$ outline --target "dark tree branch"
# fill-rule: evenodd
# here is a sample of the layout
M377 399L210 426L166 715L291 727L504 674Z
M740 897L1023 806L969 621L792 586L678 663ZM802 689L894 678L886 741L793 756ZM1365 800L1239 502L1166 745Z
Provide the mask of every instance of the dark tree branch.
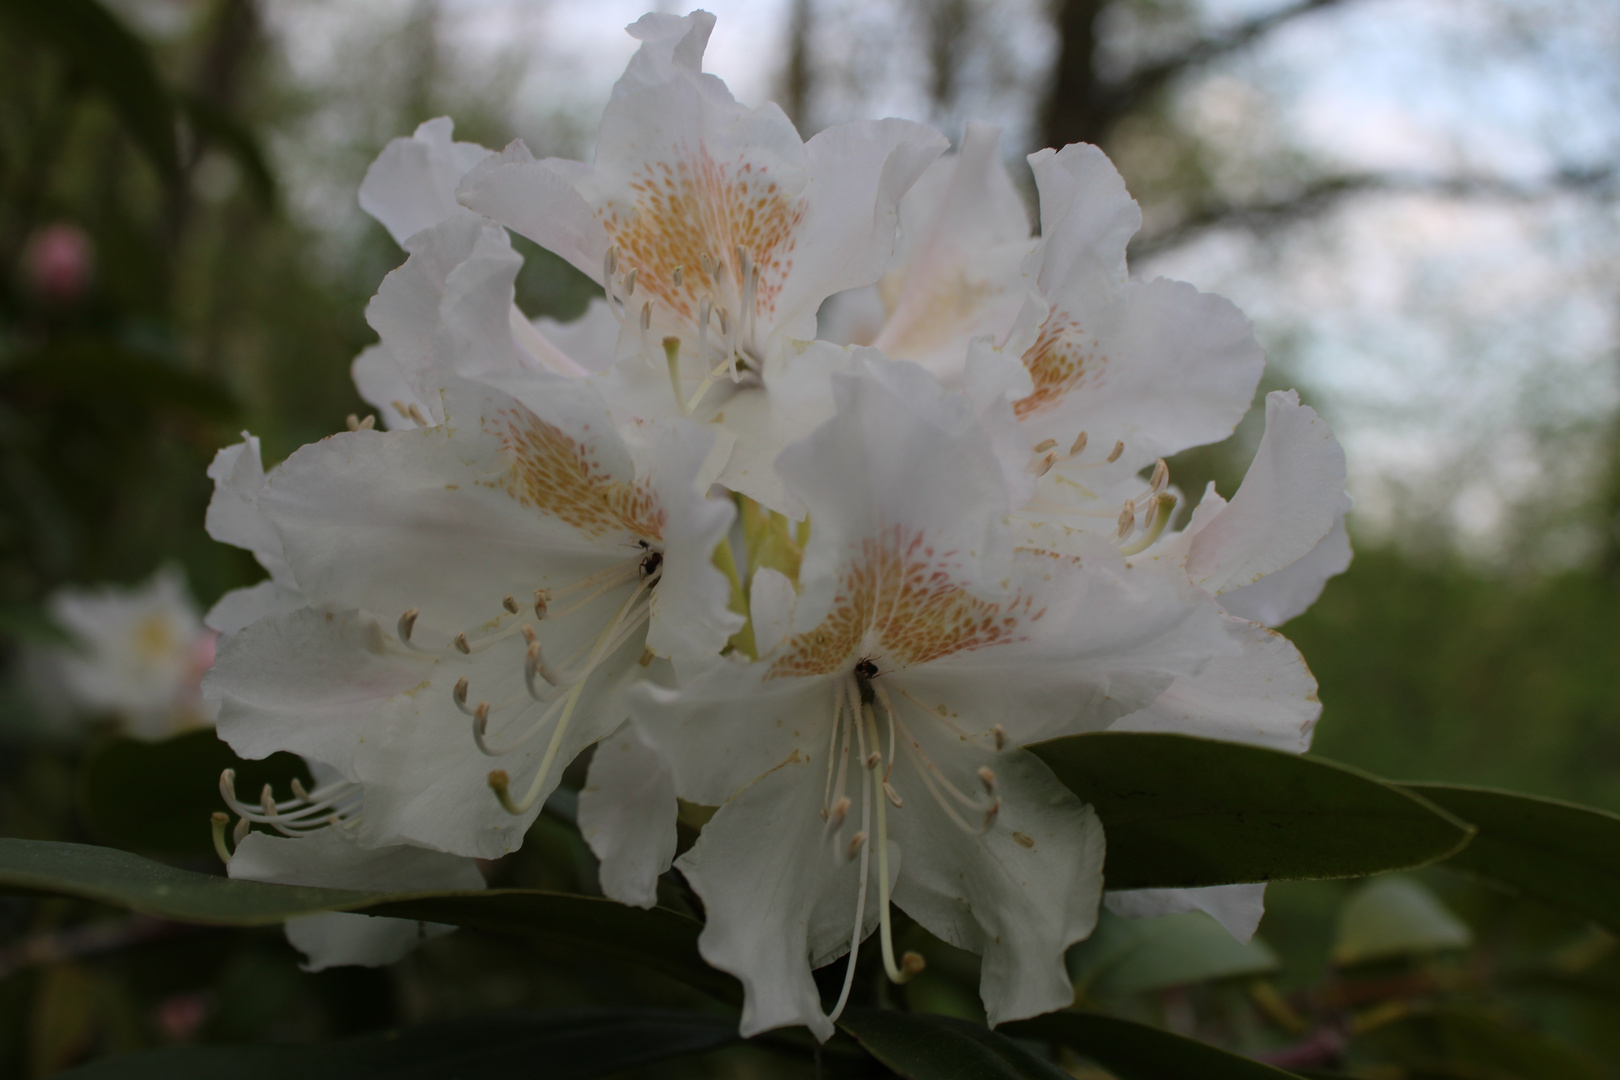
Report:
M1345 0L1300 0L1199 41L1176 54L1145 64L1119 81L1103 82L1097 73L1098 19L1108 4L1107 0L1057 0L1054 12L1060 47L1051 85L1042 113L1042 131L1046 146L1059 147L1074 142L1102 143L1122 118L1146 102L1182 73L1248 46L1281 25L1308 14L1337 5Z
M1187 70L1206 64L1246 47L1283 24L1312 13L1341 4L1345 0L1297 0L1292 4L1239 24L1223 33L1201 40L1177 54L1148 64L1136 70L1108 90L1117 115L1158 92L1169 82Z
M1425 194L1460 199L1491 199L1516 202L1534 202L1564 194L1583 194L1604 197L1620 193L1620 171L1608 166L1564 168L1538 184L1528 185L1491 177L1427 176L1404 174L1353 174L1315 179L1288 196L1249 203L1220 203L1202 207L1165 228L1138 238L1131 246L1132 257L1141 257L1182 245L1211 230L1230 227L1265 234L1330 211L1351 197L1364 194Z

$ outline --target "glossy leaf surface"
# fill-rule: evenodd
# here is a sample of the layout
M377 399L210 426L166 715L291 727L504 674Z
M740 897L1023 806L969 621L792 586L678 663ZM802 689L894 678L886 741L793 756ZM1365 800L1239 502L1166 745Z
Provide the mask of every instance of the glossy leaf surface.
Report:
M1327 762L1245 745L1169 734L1103 732L1062 738L1030 747L1072 791L1098 811L1107 837L1106 879L1109 888L1192 887L1275 880L1353 877L1424 865L1450 856L1467 844L1469 827L1416 795L1354 770Z

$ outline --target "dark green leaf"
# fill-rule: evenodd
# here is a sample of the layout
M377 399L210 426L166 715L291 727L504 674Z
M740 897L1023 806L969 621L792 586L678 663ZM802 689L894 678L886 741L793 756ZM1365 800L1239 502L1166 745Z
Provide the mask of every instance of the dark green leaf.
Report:
M208 419L229 420L239 412L238 404L215 382L111 339L94 337L56 339L47 346L18 358L3 371L8 380L26 381L70 396L77 400L105 402L125 409L146 410L157 406L176 409Z
M63 57L83 83L96 91L119 118L130 136L165 179L177 179L180 171L174 102L158 75L147 47L101 4L93 0L0 0L0 14Z
M851 1009L842 1015L838 1024L883 1064L907 1080L1067 1080L1067 1074L1006 1037L981 1026L950 1017L883 1010Z
M255 195L266 208L274 208L278 198L277 185L267 157L255 134L245 126L203 98L188 94L181 97L180 102L190 123L200 140L211 142L227 153L240 169Z
M1273 971L1279 966L1278 958L1258 938L1247 944L1237 942L1227 930L1201 911L1146 919L1123 918L1104 910L1092 935L1069 952L1068 963L1078 993L1099 997L1118 996L1184 984Z
M329 910L351 911L459 925L524 936L541 945L587 952L598 960L606 958L651 968L729 1001L740 998L737 982L703 964L695 946L701 923L665 909L640 910L598 898L533 890L490 890L485 892L392 894L257 883L181 870L122 851L85 845L17 839L0 839L0 891L75 896L181 922L235 926L270 925L294 916Z
M999 1029L1017 1038L1061 1044L1096 1062L1122 1080L1290 1080L1293 1074L1185 1037L1131 1021L1091 1013L1064 1011L1004 1025Z
M1351 877L1419 866L1453 855L1468 842L1469 827L1422 798L1344 766L1257 747L1170 734L1104 732L1068 737L1030 747L1068 787L1097 810L1107 838L1106 880L1109 888L1192 887L1273 880Z
M1474 825L1478 832L1472 844L1446 862L1448 868L1470 872L1527 897L1588 916L1612 930L1620 933L1620 816L1589 807L1501 791L1440 784L1406 785L1413 791Z
M1494 1013L1439 1009L1409 1014L1376 1027L1355 1039L1352 1049L1359 1055L1370 1055L1417 1073L1430 1072L1443 1076L1467 1077L1471 1080L1606 1080L1607 1072L1584 1053L1553 1038L1522 1027Z
M109 739L91 749L80 773L80 802L87 824L100 839L120 848L180 855L208 855L213 851L209 815L224 808L217 783L225 768L236 769L238 790L251 800L267 782L285 797L286 785L294 776L307 785L311 780L301 760L290 754L278 754L261 761L242 761L209 728L154 742L123 738Z
M738 1040L735 1018L669 1010L628 1009L624 1010L572 1010L529 1016L490 1016L422 1026L329 1043L217 1045L157 1050L105 1060L59 1075L76 1080L253 1080L441 1080L545 1075L548 1080L589 1080L646 1064L716 1048Z

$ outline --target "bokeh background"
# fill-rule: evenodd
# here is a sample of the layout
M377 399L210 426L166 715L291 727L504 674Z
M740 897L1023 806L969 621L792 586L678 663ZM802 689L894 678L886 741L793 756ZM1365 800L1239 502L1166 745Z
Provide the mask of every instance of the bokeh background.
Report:
M1132 272L1181 278L1233 298L1253 319L1270 361L1262 391L1293 385L1332 422L1350 457L1355 563L1287 633L1311 662L1326 706L1313 751L1391 778L1500 786L1620 810L1620 5L1595 0L711 0L719 19L706 64L745 101L779 100L804 135L850 119L891 114L934 122L955 139L970 118L1001 124L1005 159L1026 189L1025 152L1083 140L1109 151L1145 212ZM64 640L48 599L63 586L140 582L176 566L200 606L263 575L247 555L206 538L207 462L244 428L262 437L267 465L365 412L349 381L349 361L373 339L364 304L403 254L355 202L359 178L386 141L439 114L455 117L457 137L498 147L519 136L539 155L589 156L597 116L635 43L621 32L647 0L108 0L42 5L0 1L0 681L0 835L116 842L87 796L86 764L111 735L65 713L34 657ZM387 971L302 972L275 933L225 935L125 922L65 901L0 904L0 1075L43 1076L90 1057L171 1040L318 1037L473 1010L669 994L581 965L551 962L463 932ZM1414 993L1464 990L1603 1061L1620 1058L1620 972L1608 940L1438 875L1421 887L1470 929L1410 962L1428 978ZM1343 973L1325 966L1351 885L1274 888L1270 968L1249 956L1221 982L1131 982L1111 997L1124 1012L1247 1046L1273 1015L1251 976L1319 1003ZM591 860L567 824L547 818L498 881L590 890ZM518 305L531 316L573 317L594 290L577 272L522 239ZM1252 417L1229 442L1170 462L1183 490L1234 490L1260 433ZM1535 999L1492 979L1526 957L1547 959L1586 988ZM1472 1071L1367 1073L1386 1076L1542 1076L1496 1052ZM740 1050L690 1074L776 1075ZM150 62L99 30L105 17L132 33ZM939 1009L972 1012L972 1000L940 982ZM103 924L119 928L105 948L68 931Z

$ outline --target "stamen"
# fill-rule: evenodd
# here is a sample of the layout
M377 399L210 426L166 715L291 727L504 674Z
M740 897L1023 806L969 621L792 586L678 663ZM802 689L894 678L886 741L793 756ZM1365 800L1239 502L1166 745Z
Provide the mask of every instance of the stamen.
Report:
M690 412L681 388L679 365L679 352L680 343L678 337L671 336L664 338L663 343L673 395L683 416Z
M1125 444L1122 439L1117 442L1106 459L1107 463L1111 464L1115 462L1122 456Z
M403 613L397 623L398 638L404 644L410 645L414 626L419 616L419 608L412 607Z
M1158 494L1167 486L1169 478L1169 470L1166 462L1161 457L1156 463L1150 482L1150 488L1154 494Z
M852 801L846 796L839 799L833 806L830 813L824 812L829 830L835 832L840 829L846 817Z
M546 590L541 588L534 589L534 610L536 618L543 621L546 617L548 602L548 595Z
M1135 500L1127 499L1118 515L1118 529L1117 538L1123 540L1134 529L1136 521L1136 509Z
M1057 460L1056 452L1050 452L1043 457L1032 460L1027 470L1037 478L1044 477L1053 467Z
M456 649L465 655L470 655L472 650L466 634L463 632L455 635L453 639L453 644Z
M360 430L360 425L359 420L356 414L351 413L346 416L346 425L348 430L352 432Z
M634 268L625 277L623 281L623 295L627 299L633 296L639 272L639 268Z
M862 784L862 828L857 838L863 841L860 845L861 862L856 906L844 981L837 1002L828 1016L836 1021L847 1003L852 985L864 923L864 915L867 899L870 863L870 849L864 845L864 839L870 826L871 801L867 787ZM838 807L847 811L849 799L841 797ZM853 680L849 680L845 687L853 693ZM848 737L846 729L845 744L847 757ZM852 717L851 723L856 723L856 718Z
M535 688L534 679L537 674L554 688L561 684L558 675L544 662L540 643L536 641L529 644L525 661L525 682L530 695L537 700L543 700L543 695Z
M1140 553L1155 544L1165 530L1172 517L1177 500L1173 494L1163 492L1154 496L1154 505L1151 511L1152 517L1142 536L1120 549L1121 553L1128 556Z
M984 829L987 830L993 825L998 816L1001 805L1001 800L998 795L988 810L986 810L984 818Z
M1070 457L1077 456L1083 452L1087 446L1088 438L1087 432L1081 431L1073 443L1069 452Z
M831 794L834 772L835 750L842 718L842 693L835 690L833 703L834 709L830 732L829 745L827 755L827 765L822 814L825 821L829 816L828 809L831 799Z
M473 710L469 709L467 705L469 686L469 679L465 676L461 676L453 688L452 695L453 701L460 710L469 716L473 715Z
M510 613L517 614L520 609L517 600L509 594L503 598L502 606Z
M361 430L373 430L376 422L376 418L374 414L367 414L360 422L359 426Z
M882 784L883 792L891 803L897 808L903 807L903 801L894 786L885 780Z
M1057 441L1052 438L1048 438L1033 446L1032 453L1039 455L1051 450L1057 445Z
M609 283L616 272L617 264L617 251L616 246L610 246L604 256L604 283Z
M222 811L214 811L211 816L211 827L214 850L223 863L229 864L231 853L225 843L225 831L230 819L230 815Z
M977 771L977 775L984 787L987 794L994 796L996 792L996 777L993 771L987 767L980 767Z
M290 781L289 785L296 799L307 802L310 801L310 797L298 777L293 777Z
M890 915L890 894L886 834L886 821L887 799L873 797L876 805L881 950L885 969L891 981L898 984L909 981L920 968L913 970L902 969L894 960L892 927ZM864 718L874 744L878 736L876 720L871 705L864 705L863 711ZM874 773L872 782L875 789L880 782Z
M234 846L239 846L251 830L251 826L247 818L239 818L232 834L232 842Z
M868 838L866 832L857 832L846 847L845 854L846 860L853 859L856 855L860 853Z

